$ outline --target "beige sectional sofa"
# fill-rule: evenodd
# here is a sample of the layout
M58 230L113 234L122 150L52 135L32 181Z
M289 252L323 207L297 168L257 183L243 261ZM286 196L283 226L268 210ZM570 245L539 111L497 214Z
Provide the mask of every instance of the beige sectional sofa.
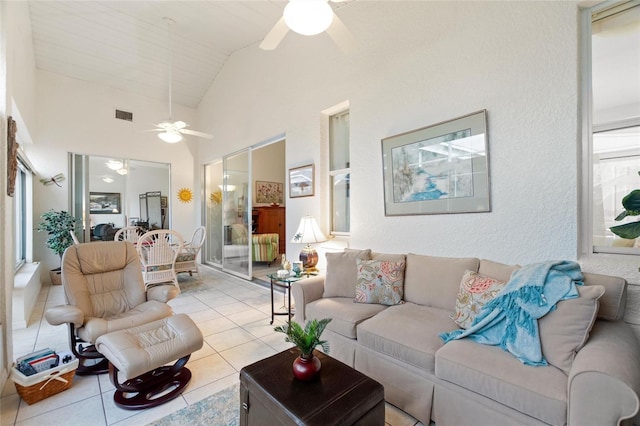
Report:
M458 329L458 325L451 319L463 275L468 270L506 282L517 267L474 258L449 258L409 254L384 254L363 250L347 250L342 253L327 253L327 275L308 278L294 284L292 291L295 301L295 321L303 323L312 318L333 318L322 336L329 341L331 355L382 383L385 390L385 399L428 425L431 419L438 425L612 425L630 422L638 412L640 404L640 350L635 334L622 319L626 301L626 282L621 278L584 273L584 288L579 287L581 298L559 302L556 310L539 320L543 355L549 362L548 366L528 366L497 346L483 345L465 338L444 344L437 334ZM358 258L386 261L404 261L403 303L390 306L379 304L354 302Z

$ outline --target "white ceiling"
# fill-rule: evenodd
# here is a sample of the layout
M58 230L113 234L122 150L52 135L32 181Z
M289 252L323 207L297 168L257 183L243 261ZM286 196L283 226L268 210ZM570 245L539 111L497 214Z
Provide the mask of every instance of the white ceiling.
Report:
M36 68L165 101L168 99L170 53L172 64L172 103L196 108L227 59L235 51L245 48L259 49L258 45L281 16L287 0L116 1L57 1L29 0L35 56ZM602 30L594 39L594 90L597 104L606 109L621 104L637 101L637 92L640 88L640 81L637 77L640 61L637 55L618 54L622 45L625 52L638 51L640 38L638 31L637 15L639 8L635 8L635 17L628 30L615 33L620 37L605 37ZM168 17L176 21L171 30L171 52L169 48L169 29L164 17ZM350 4L353 0L338 3L330 2L334 10Z
M230 54L253 44L257 50L259 43L281 16L287 0L219 1L53 1L31 0L29 4L36 63L36 68L87 81L93 82L156 99L167 100L169 89L169 26L163 18L168 17L176 21L171 30L171 47L173 103L196 108Z

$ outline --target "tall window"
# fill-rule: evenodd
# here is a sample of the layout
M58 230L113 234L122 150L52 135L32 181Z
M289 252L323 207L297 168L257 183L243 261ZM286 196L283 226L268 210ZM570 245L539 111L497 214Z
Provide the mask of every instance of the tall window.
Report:
M638 216L627 217L620 221L614 220L623 211L622 200L630 191L640 188L640 100L640 6L637 1L611 2L591 12L591 42L592 144L591 148L592 168L592 239L594 252L609 252L640 254L640 238L626 239L617 236L609 229L613 226L640 220Z
M26 166L19 159L15 185L14 202L15 209L14 216L15 248L15 268L16 270L25 263L27 256L27 233L28 195L29 193L27 179L29 174Z
M330 168L329 172L331 193L331 232L337 235L350 233L350 173L349 120L349 111L345 111L329 117L329 134Z

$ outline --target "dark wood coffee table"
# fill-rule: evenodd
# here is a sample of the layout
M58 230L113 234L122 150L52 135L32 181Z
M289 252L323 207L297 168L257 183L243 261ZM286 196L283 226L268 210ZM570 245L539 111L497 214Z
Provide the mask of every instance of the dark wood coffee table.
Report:
M292 348L243 368L240 373L240 425L316 425L320 426L335 425L385 425L385 415L384 390L381 384L339 361L317 351L316 356L321 359L322 367L319 377L313 381L305 382L295 379L292 372L292 363L299 353L297 349Z

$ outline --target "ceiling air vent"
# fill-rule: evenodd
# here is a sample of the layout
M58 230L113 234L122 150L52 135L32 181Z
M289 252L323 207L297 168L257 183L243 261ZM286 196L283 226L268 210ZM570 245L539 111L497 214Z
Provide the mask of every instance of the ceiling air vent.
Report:
M132 122L133 120L133 113L117 109L115 111L115 118L118 119Z

